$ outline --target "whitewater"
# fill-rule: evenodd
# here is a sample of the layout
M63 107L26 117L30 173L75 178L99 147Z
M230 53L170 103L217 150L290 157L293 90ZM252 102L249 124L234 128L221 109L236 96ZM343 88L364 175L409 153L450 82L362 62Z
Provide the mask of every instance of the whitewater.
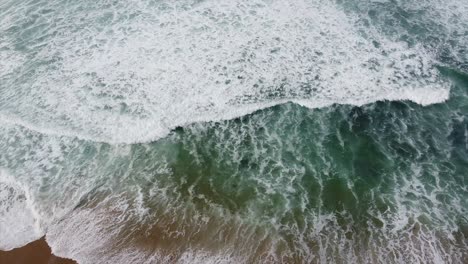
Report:
M461 0L386 1L380 0L327 1L317 0L278 1L274 0L220 0L36 1L0 0L0 250L11 250L45 236L54 254L85 263L396 263L460 263L468 260L468 190L467 186L468 84L468 2Z
M2 120L21 124L41 132L56 131L55 134L73 135L84 139L114 143L148 142L166 136L171 129L195 122L230 119L276 104L292 101L311 107L321 107L335 103L360 105L380 100L411 100L424 105L448 99L449 86L441 80L435 66L437 59L436 54L417 43L411 46L404 42L393 40L374 27L364 24L357 15L347 14L333 3L326 1L295 1L291 3L282 1L232 1L228 2L206 1L157 1L153 2L139 1L119 2L114 5L105 1L93 3L84 2L68 3L53 1L28 7L28 3L3 3L1 24L2 38L2 97L1 108ZM15 26L25 27L19 32L14 32ZM62 10L58 16L54 11L58 9ZM12 49L16 42L20 47Z

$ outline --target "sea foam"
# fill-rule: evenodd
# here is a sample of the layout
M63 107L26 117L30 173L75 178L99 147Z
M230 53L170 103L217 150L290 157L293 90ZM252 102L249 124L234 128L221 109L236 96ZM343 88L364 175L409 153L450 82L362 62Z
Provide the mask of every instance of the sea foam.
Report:
M19 58L8 62L7 71L1 73L2 83L0 87L5 95L1 100L0 112L4 119L16 120L27 127L46 133L53 131L58 134L71 135L84 139L114 143L130 143L152 141L167 135L171 129L195 122L229 119L247 114L259 109L286 102L295 102L310 107L320 107L332 104L351 104L360 105L381 100L410 100L423 104L442 102L449 97L449 85L439 77L433 52L420 45L410 46L404 42L391 39L372 26L360 24L358 15L347 14L334 4L324 1L242 1L219 2L212 1L152 1L71 3L64 7L60 1L40 2L32 6L10 6L1 10L6 22L0 28L2 32L0 58ZM24 25L20 31L14 31L16 25ZM10 47L20 42L21 49Z
M10 250L14 248L19 247L39 238L43 235L43 231L40 225L38 216L34 206L34 203L27 187L17 181L4 170L0 169L0 246L0 250Z

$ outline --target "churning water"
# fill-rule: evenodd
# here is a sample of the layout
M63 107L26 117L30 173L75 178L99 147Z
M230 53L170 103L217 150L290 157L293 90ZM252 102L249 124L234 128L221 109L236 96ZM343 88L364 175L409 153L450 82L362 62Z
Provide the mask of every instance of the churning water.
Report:
M0 249L14 249L45 235L55 254L86 263L457 263L468 262L468 0L462 0L296 0L231 0L97 0L0 0Z

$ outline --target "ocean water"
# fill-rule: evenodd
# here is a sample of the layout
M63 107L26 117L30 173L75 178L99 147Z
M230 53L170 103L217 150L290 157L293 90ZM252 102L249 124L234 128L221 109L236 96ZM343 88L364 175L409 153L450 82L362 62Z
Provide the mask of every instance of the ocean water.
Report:
M468 257L468 1L462 0L335 0L260 1L180 0L75 1L57 0L0 0L0 249L7 250L24 245L45 235L53 253L83 263L467 263Z

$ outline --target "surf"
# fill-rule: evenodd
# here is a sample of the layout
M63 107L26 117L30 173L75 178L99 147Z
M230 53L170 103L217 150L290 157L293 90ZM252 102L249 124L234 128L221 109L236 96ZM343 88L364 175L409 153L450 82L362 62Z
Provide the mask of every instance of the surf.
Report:
M5 119L14 120L33 129L47 133L52 131L94 141L114 143L138 143L152 141L164 137L174 128L197 122L218 121L239 117L267 107L287 102L295 102L313 108L336 104L362 105L381 100L410 100L423 104L442 102L448 98L450 86L440 75L436 67L438 63L435 52L419 44L413 45L391 38L372 25L363 25L356 14L344 12L340 6L327 1L297 1L293 2L269 1L236 1L222 4L216 1L137 2L133 3L69 3L63 8L60 1L47 1L28 6L26 1L21 5L3 8L1 12L3 18L0 57L5 58L1 78L2 98L0 112ZM11 49L12 45L25 37L23 48ZM14 25L26 26L21 32L14 32ZM33 32L26 37L22 32Z

